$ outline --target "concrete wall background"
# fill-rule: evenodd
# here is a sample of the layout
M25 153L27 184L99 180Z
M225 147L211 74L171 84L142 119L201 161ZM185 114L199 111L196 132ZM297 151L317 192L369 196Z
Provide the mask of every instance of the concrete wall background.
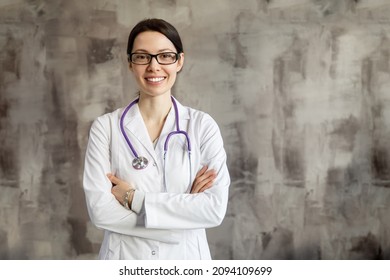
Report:
M134 24L147 17L161 17L175 25L181 34L186 54L186 64L173 91L182 103L210 113L218 122L225 140L232 180L228 213L222 226L208 231L212 254L217 259L390 259L390 30L390 0L213 0L114 1L94 0L0 0L0 259L95 259L103 233L90 224L84 203L82 184L83 159L90 124L97 116L125 105L135 95L136 87L127 69L125 53L128 33Z

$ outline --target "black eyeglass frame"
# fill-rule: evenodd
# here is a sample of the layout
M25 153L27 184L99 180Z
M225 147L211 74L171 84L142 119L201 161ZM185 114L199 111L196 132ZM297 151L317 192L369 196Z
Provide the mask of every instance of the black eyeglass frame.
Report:
M171 52L164 52L156 54L152 55L154 54L145 53L135 52L136 53L132 53L128 54L128 61L137 65L146 65L150 64L153 58L155 58L157 62L161 65L169 65L173 64L177 62L179 58L179 53ZM174 61L170 63L160 63L158 59L158 56L162 54L174 54L175 56L175 61ZM150 57L150 60L146 63L136 63L132 61L132 56L137 54L138 56L139 54L144 55L146 55Z

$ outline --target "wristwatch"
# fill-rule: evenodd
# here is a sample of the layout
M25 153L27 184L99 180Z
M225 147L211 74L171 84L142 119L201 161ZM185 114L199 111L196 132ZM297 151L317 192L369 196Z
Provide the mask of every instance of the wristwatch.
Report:
M131 206L129 204L129 200L130 196L134 191L135 193L135 189L129 189L125 194L124 198L123 199L123 205L126 209L131 210Z

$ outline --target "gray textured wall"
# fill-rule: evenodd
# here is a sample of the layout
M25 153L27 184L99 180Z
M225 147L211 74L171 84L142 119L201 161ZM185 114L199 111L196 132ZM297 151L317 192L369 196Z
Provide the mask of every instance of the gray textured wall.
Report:
M125 51L128 33L135 23L147 17L162 17L177 26L185 44L186 64L173 91L183 103L208 112L217 120L224 136L232 179L228 213L222 226L208 231L213 257L219 259L390 259L390 1L386 0L210 0L118 1L92 0L0 0L0 259L87 259L95 257L103 234L92 226L87 215L82 187L83 158L91 121L99 115L125 105L134 95L136 87L127 69Z

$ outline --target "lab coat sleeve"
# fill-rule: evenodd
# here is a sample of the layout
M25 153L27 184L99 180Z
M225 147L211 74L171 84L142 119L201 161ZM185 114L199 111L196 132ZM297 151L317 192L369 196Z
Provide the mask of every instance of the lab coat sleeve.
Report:
M111 192L112 183L107 178L106 174L111 172L110 153L110 142L112 125L106 114L94 121L91 128L86 153L85 160L83 184L86 197L88 212L93 223L99 228L122 234L156 240L168 243L177 243L178 232L170 230L165 230L147 229L143 226L137 225L137 215L133 212L126 209L115 199Z
M195 194L161 193L145 193L144 207L146 215L145 222L147 228L162 229L193 229L214 227L220 225L226 213L228 198L228 190L230 183L230 178L226 163L226 154L223 145L223 141L218 127L214 120L208 115L205 116L194 131L199 131L201 159L201 163L208 165L208 168L216 170L217 174L216 180L211 188L201 193Z

